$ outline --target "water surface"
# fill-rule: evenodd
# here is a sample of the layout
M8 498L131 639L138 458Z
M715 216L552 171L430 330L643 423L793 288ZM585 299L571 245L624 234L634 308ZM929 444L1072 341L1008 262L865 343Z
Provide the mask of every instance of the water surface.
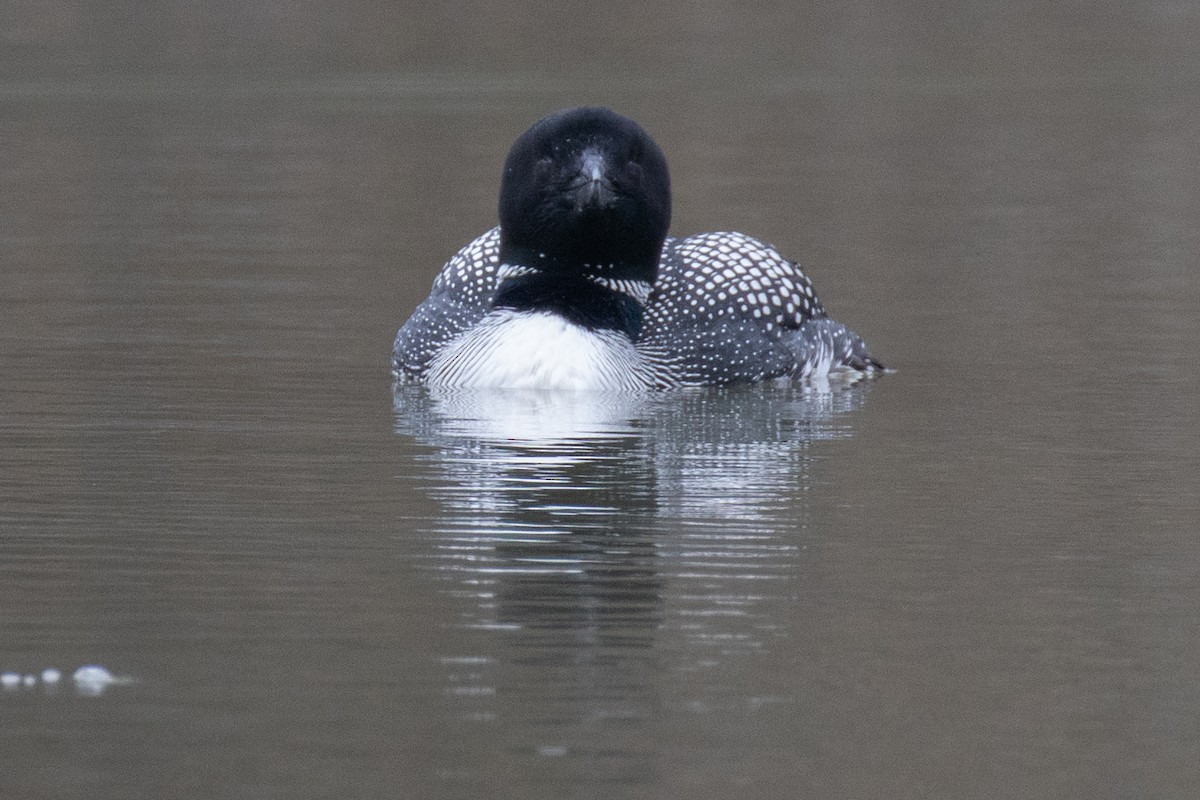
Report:
M0 264L0 670L25 674L98 662L132 681L87 697L66 682L0 690L0 796L29 798L234 797L1193 797L1200 780L1199 414L1200 315L1196 12L1169 2L1089 10L1023 6L818 9L610 4L586 14L470 3L421 11L363 2L332 8L170 3L136 14L59 2L28 5L0 27ZM452 251L492 225L500 165L511 139L544 112L599 101L641 120L663 146L673 170L676 233L744 229L803 261L832 314L861 332L896 373L855 387L771 387L630 397L394 392L386 368L391 337Z

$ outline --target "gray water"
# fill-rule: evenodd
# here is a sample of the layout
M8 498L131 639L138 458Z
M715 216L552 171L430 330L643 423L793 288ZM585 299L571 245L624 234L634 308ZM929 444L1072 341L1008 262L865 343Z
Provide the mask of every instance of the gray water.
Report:
M1200 360L1200 100L1200 17L1192 4L778 7L768 4L443 5L163 3L149 8L38 1L9 8L0 29L0 672L65 671L60 684L0 689L0 798L564 798L1189 798L1200 794ZM511 140L541 114L581 102L606 104L643 122L672 162L676 234L735 228L772 242L805 265L832 314L861 332L896 373L853 387L687 392L639 398L391 391L389 341L451 252L492 225L500 165ZM127 680L88 696L68 679L79 664L100 664Z

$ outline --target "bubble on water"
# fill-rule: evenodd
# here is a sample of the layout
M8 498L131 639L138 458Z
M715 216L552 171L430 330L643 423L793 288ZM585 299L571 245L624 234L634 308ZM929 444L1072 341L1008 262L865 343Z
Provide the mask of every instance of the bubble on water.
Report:
M92 696L100 695L117 680L111 672L102 666L96 665L85 665L76 670L72 678L77 691L81 694Z
M104 693L111 685L128 685L136 682L131 676L116 675L101 665L91 664L80 667L71 674L71 679L78 694L85 696L97 696ZM56 667L47 667L37 672L27 673L15 671L0 672L0 688L6 691L14 691L24 689L32 689L40 684L46 693L55 693L65 674Z

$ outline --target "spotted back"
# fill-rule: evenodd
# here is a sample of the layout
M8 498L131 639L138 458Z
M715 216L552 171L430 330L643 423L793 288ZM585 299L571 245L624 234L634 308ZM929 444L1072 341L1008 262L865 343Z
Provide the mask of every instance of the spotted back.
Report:
M825 313L808 278L797 264L784 258L775 248L745 234L733 232L712 232L667 241L648 314L654 325L668 325L683 319L709 320L724 317L760 320L765 329L797 329L808 320L823 317Z
M783 257L776 249L752 237L736 232L714 232L666 241L655 288L648 303L643 347L662 365L665 384L718 384L755 382L796 372L798 365L790 340L806 322L826 317L810 281L797 265Z
M392 364L394 376L403 380L422 380L433 357L461 335L475 326L486 316L500 281L499 250L499 228L494 228L466 245L449 260L435 278L429 297L419 305L407 322L400 328L394 343Z
M489 306L499 282L499 268L500 230L497 226L478 237L460 250L446 263L434 280L431 294L445 293L452 295L464 306L485 308Z

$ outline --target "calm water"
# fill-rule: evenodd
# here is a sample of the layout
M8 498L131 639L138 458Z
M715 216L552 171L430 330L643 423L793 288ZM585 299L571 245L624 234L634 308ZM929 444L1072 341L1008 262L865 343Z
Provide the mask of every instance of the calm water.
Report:
M0 798L444 798L625 797L648 798L1190 798L1200 793L1200 272L1200 16L1189 3L1067 9L1010 4L912 9L877 3L807 12L767 5L614 4L533 12L471 1L420 12L362 2L326 8L216 2L105 9L73 2L29 2L0 24L0 671L24 674L97 662L130 681L84 697L70 683L0 689ZM448 255L493 223L499 167L513 137L544 112L599 101L641 120L673 165L677 233L740 228L803 261L834 316L858 329L897 373L858 387L691 392L639 398L392 391L387 366L391 338Z

